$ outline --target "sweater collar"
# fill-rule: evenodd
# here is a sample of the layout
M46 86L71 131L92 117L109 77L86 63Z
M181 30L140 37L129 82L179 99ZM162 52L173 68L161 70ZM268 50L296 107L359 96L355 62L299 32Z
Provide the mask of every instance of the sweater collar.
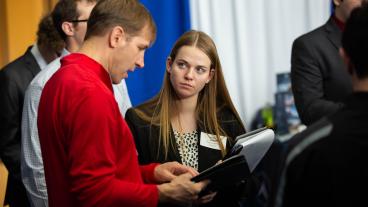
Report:
M93 73L95 75L100 78L103 83L113 92L112 83L110 76L106 69L99 63L95 60L84 54L80 53L73 53L69 55L68 55L61 60L63 65L69 64L73 64L78 63L83 64L84 67L88 68L89 72Z

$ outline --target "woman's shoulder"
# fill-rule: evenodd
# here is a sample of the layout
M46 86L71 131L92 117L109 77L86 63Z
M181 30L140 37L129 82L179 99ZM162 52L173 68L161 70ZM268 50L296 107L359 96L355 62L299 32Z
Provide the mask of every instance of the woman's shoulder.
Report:
M236 116L232 110L227 107L223 107L218 110L217 115L219 122L219 123L225 132L230 136L234 138L239 135L245 133L245 129L242 121Z
M236 116L232 110L230 108L223 106L224 107L220 107L217 111L217 116L220 122L238 122L238 120Z
M146 123L142 117L140 115L142 112L140 108L138 107L133 107L129 108L126 112L125 117L124 117L126 121L131 123L134 124L144 124Z
M151 110L152 112L150 104L146 103L141 103L143 104L140 104L134 107L129 108L126 113L126 116L135 116L133 117L138 116L139 118L139 114L144 114L148 116L151 116L151 112L150 114Z
M128 109L125 115L125 120L126 118L127 122L133 122L133 124L138 125L147 125L151 123L153 115L154 107L152 103L148 102L144 103Z

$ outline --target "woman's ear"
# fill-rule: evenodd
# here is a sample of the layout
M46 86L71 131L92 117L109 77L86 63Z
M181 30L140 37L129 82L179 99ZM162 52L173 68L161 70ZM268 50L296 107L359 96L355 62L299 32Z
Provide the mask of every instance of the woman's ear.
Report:
M169 74L171 73L171 69L173 62L172 64L172 60L171 57L168 57L166 61L166 69Z
M210 69L210 72L208 80L207 79L206 84L210 82L212 79L215 73L215 69L211 68L213 69Z
M66 36L74 36L74 28L73 23L69 22L63 22L61 26L62 29Z

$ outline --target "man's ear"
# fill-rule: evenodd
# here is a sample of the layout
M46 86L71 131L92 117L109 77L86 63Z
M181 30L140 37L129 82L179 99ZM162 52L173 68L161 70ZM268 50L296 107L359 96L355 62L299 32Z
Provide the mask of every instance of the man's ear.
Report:
M115 26L111 31L109 34L109 43L110 47L115 48L120 44L123 43L123 45L126 41L126 35L123 28L120 26Z
M69 22L63 22L61 26L62 29L66 36L74 36L74 28L73 23Z
M171 68L173 63L171 57L168 57L166 61L166 69L169 74L171 73Z
M340 6L341 2L343 2L343 0L333 0L333 4L337 7Z
M353 65L352 65L350 57L348 55L344 49L340 47L339 49L339 53L341 57L343 60L344 64L345 64L348 71L348 73L352 75L353 73Z

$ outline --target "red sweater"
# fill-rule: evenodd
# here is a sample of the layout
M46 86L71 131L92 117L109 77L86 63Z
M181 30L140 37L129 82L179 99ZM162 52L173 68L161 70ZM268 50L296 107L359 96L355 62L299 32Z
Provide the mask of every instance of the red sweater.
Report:
M143 179L148 182L153 180L153 170L156 164L145 166L138 166L137 153L131 133L125 121L122 117L113 95L113 91L109 75L101 65L92 59L82 54L72 54L62 59L62 66L47 83L42 93L38 114L38 127L48 193L50 207L93 206L156 206L158 202L158 193L157 186L153 184L144 184Z

